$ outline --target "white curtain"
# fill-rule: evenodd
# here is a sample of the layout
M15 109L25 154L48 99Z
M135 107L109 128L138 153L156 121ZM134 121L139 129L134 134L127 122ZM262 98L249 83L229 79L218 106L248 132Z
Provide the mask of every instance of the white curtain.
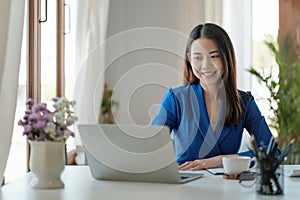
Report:
M0 11L1 15L0 26L0 92L0 103L1 107L0 118L0 185L3 180L3 176L6 165L11 143L16 106L18 83L20 59L21 55L21 48L23 29L25 5L25 1L13 0L0 0Z
M109 6L109 0L90 0L88 1L76 0L76 32L75 39L76 43L75 47L76 51L75 55L75 59L77 74L74 92L74 100L76 100L76 114L79 118L78 124L93 124L98 123L99 119L101 103L104 87L104 76L105 52L104 43L106 36ZM81 144L78 133L76 136L77 140L77 144Z
M244 1L236 0L223 0L223 28L227 31L233 42L237 58L237 82L239 89L246 90L251 90L251 77L250 73L245 70L250 68L252 63L252 0L242 0Z

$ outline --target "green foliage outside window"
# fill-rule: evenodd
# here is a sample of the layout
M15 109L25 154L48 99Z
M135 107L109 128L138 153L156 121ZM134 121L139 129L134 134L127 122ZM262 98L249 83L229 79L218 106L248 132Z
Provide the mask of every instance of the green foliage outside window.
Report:
M253 75L268 89L270 96L266 98L268 100L270 109L275 115L270 119L271 121L270 126L274 127L278 132L278 140L281 147L284 147L291 139L295 138L297 140L288 156L286 163L289 164L300 164L300 91L300 62L298 58L294 58L293 53L291 50L293 39L288 34L279 49L278 42L269 41L265 41L265 44L274 56L278 67L279 72L276 76L269 67L269 73L262 72L252 68L248 71Z

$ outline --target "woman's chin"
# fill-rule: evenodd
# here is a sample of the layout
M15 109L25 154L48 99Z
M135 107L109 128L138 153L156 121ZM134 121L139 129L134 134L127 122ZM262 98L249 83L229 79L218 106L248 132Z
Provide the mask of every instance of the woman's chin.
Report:
M217 75L211 77L203 76L201 78L201 82L205 83L207 85L214 85L218 83L219 84L221 79L221 75L220 77L218 73Z

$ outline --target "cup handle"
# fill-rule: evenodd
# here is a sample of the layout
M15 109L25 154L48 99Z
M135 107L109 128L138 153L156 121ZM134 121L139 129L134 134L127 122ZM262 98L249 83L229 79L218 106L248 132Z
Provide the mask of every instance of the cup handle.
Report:
M250 159L250 165L249 170L254 169L255 169L257 165L256 158L254 157ZM254 164L252 167L251 165L253 161L254 163Z

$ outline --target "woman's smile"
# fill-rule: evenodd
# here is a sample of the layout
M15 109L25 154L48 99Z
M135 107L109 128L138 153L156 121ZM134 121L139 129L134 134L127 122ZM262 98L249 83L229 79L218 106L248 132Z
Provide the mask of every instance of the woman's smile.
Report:
M201 72L201 75L205 78L211 78L215 76L217 72L218 71L212 71L208 72Z

